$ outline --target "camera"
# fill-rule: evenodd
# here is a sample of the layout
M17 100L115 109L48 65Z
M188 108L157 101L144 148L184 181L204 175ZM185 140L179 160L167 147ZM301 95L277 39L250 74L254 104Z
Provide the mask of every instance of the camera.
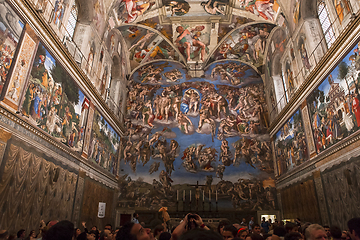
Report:
M189 214L188 217L188 224L187 229L190 230L195 228L198 227L195 221L197 219L197 215L193 214Z

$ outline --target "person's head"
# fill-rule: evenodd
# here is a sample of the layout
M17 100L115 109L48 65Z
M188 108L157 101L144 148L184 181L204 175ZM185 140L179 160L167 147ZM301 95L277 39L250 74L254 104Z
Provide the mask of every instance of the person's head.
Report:
M108 231L112 231L112 225L110 224L106 224L104 228L105 229L110 230Z
M79 240L87 240L87 233L83 232L81 233L74 239Z
M262 221L265 222L265 217L262 217Z
M323 227L317 224L312 224L306 228L305 233L305 239L308 240L327 240L328 238L328 237Z
M360 218L353 218L349 220L347 224L348 225L349 233L350 236L352 240L359 240L360 238Z
M45 240L72 240L72 239L74 232L74 224L69 221L65 220L59 222L50 228L48 230L43 238Z
M171 238L171 234L168 232L162 232L159 237L158 240L170 240Z
M285 225L286 232L289 233L294 232L298 232L298 227L295 223L289 222L288 221Z
M246 221L246 219L244 218L242 218L242 222L245 223Z
M178 26L176 29L176 32L181 33L185 30L184 29L182 26Z
M93 226L91 229L91 231L97 231L97 226Z
M20 238L25 238L25 229L22 229L17 232L17 237Z
M116 240L150 240L150 229L146 229L141 226L140 224L137 224L130 222L125 224L124 225L118 232L116 236Z
M223 239L220 234L219 234L215 232L198 228L188 231L185 233L180 237L180 240L223 240Z
M112 232L110 230L106 229L102 232L101 232L100 236L100 240L112 240Z
M226 227L225 225L221 234L224 240L231 240L236 237L237 233L237 229L234 226L230 225L226 225Z
M87 240L96 240L98 238L98 234L97 231L92 231L91 229L91 231L87 233Z
M161 225L158 225L154 228L153 233L154 233L154 237L158 238L160 235L160 234L164 232L164 226L160 224Z
M137 219L139 217L138 213L134 213L133 216L133 217Z
M254 233L246 237L246 240L264 240L264 238L259 234L254 234Z
M341 239L342 233L341 229L338 227L333 225L331 226L330 227L330 236L334 238L332 239Z
M75 237L77 237L81 234L81 230L78 228L76 228L75 231Z
M0 230L0 240L5 240L9 238L9 234L8 231L4 230Z
M238 230L237 234L237 238L239 238L243 240L245 240L248 234L247 229L243 228L242 228Z
M36 233L35 230L31 230L29 234L29 237L35 238L36 237Z
M284 240L304 240L302 235L298 232L289 232L291 233L287 233L284 238Z
M254 224L252 228L253 233L255 234L259 234L260 236L261 230L261 229L259 225L260 224Z
M284 237L286 234L287 233L285 228L280 226L276 227L275 227L273 231L273 234L280 237Z
M330 236L331 238L330 227L329 226L323 226L324 229L329 239Z
M231 225L231 222L228 220L224 220L220 221L218 226L217 229L219 234L223 234L222 233L224 226L229 225Z

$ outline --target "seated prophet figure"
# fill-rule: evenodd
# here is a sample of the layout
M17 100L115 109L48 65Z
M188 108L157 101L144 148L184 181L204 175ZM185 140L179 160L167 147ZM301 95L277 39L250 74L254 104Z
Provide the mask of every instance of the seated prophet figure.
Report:
M194 38L191 33L194 32L198 33L204 29L206 27L202 26L197 26L193 29L190 31L181 26L177 26L176 30L179 34L175 42L179 47L185 47L187 57L187 61L191 61L191 53L190 51L192 46L199 47L201 50L201 61L204 61L205 51L206 47L205 44L200 41L197 33Z

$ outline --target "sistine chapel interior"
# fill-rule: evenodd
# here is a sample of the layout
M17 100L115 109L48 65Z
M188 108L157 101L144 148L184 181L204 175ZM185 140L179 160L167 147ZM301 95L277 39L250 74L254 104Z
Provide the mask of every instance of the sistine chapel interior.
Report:
M162 222L161 208L166 207L173 223L179 222L187 212L196 212L209 222L225 220L239 221L253 217L259 222L262 217L291 221L297 218L310 222L346 227L346 221L359 215L360 171L360 2L355 0L56 0L0 0L0 229L36 229L41 220L66 219L78 226L83 222L101 227L108 223L119 227L138 213L145 225L153 227Z

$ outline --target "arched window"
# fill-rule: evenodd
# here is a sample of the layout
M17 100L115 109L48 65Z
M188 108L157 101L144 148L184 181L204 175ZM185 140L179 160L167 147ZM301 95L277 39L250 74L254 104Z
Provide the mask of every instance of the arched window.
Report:
M72 5L70 14L66 28L66 32L65 35L68 39L72 39L75 29L77 21L78 14L78 10L75 1L74 1L73 5Z
M325 38L326 43L329 49L335 40L335 36L331 21L330 21L328 9L324 0L319 0L317 9L320 22Z

